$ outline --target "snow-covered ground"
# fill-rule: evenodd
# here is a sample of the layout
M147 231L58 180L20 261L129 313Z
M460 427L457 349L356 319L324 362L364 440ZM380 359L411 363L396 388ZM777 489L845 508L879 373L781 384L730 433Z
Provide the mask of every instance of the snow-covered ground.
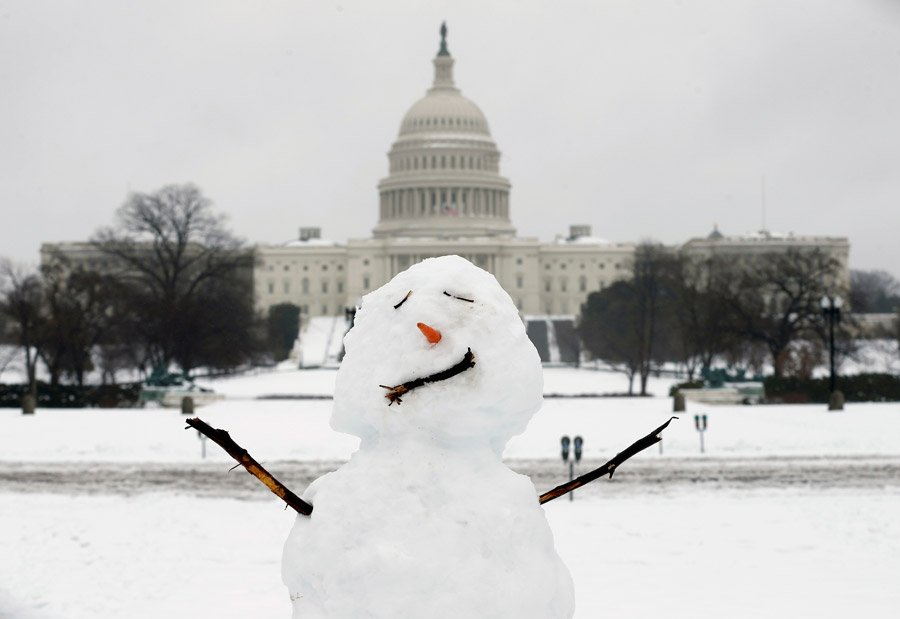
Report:
M895 580L900 571L900 441L900 404L849 404L843 413L830 413L817 405L708 407L689 403L689 410L666 431L662 455L655 446L637 458L630 477L627 463L612 482L601 480L571 502L563 498L544 506L560 551L576 582L577 618L895 617L900 604ZM291 608L279 574L281 546L295 517L262 487L217 496L175 488L141 472L164 466L169 479L183 469L198 484L220 467L223 476L211 488L227 485L231 460L211 444L204 464L197 435L174 410L40 410L31 418L11 408L0 411L0 617L15 619L209 617L287 618ZM315 463L345 460L356 447L356 439L333 433L328 426L330 400L252 400L258 395L330 394L334 370L280 371L212 381L229 400L196 410L199 417L228 431L259 460ZM565 475L558 457L559 436L582 434L587 460L600 463L670 416L670 398L549 398L523 435L511 441L505 455L510 464L539 462L547 472L536 484L543 491L555 470ZM626 386L623 375L555 367L545 371L545 393L620 393ZM104 473L140 480L124 489L104 490ZM707 414L706 454L700 455L694 414ZM92 484L52 485L67 469L80 478L98 477ZM663 396L671 381L654 378L650 389ZM766 477L767 466L777 470L780 482ZM860 472L858 484L844 469Z

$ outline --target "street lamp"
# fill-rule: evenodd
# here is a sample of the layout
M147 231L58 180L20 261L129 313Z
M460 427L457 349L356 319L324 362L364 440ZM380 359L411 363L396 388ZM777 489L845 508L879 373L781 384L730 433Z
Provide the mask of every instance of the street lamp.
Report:
M830 357L830 389L831 399L830 408L834 410L833 402L836 389L835 358L835 346L834 333L835 323L840 322L841 309L843 302L840 296L836 295L832 297L823 296L821 300L821 306L823 314L828 321L829 325ZM835 408L840 409L842 406Z

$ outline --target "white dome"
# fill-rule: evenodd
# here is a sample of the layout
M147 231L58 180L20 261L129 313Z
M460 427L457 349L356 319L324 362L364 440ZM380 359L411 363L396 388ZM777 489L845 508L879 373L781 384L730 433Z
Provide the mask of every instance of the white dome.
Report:
M487 120L477 105L460 93L453 80L454 61L446 47L446 28L442 27L441 48L434 60L434 79L432 87L408 109L400 124L399 135L388 154L389 175L379 182L379 221L373 232L375 237L427 237L444 238L514 236L515 232L509 217L509 181L499 174L500 153L491 137Z
M433 90L414 104L406 113L401 123L399 136L422 133L458 133L490 136L488 124L484 115L475 103L460 94L458 90Z

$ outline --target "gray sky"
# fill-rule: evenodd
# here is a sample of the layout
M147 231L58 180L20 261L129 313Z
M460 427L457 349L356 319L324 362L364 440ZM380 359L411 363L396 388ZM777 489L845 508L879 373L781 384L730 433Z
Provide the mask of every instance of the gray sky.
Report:
M891 0L606 0L405 2L264 0L0 1L0 255L36 263L41 242L86 239L99 226L108 224L129 191L152 191L172 182L194 182L229 216L232 228L250 243L276 243L292 239L300 226L320 226L331 239L367 238L377 219L377 181L387 174L387 155L404 113L430 86L441 21L446 18L457 86L483 109L502 154L501 172L512 181L511 216L521 235L549 240L573 223L591 223L595 235L614 241L659 240L671 244L707 234L716 221L724 234L740 234L762 227L761 180L765 175L768 228L784 233L849 236L852 268L883 268L900 277L900 4Z

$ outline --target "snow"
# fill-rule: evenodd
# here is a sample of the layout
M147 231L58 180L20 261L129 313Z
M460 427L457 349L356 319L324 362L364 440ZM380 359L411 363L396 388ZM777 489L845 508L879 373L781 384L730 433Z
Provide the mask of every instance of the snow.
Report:
M895 580L900 570L900 442L900 403L847 404L845 411L829 413L823 405L705 406L691 402L665 432L662 452L655 446L626 463L612 481L600 480L539 510L575 583L576 618L815 617L894 618L900 599ZM0 619L212 617L287 618L293 607L281 579L281 550L296 518L276 497L241 471L226 474L234 462L213 444L206 445L207 460L201 461L201 442L176 410L160 409L39 409L34 417L0 408L0 558ZM493 480L485 485L443 485L429 500L454 514L467 513L466 500L492 514L489 498L499 484L520 484L534 494L565 480L566 470L559 458L559 436L580 434L585 440L583 469L599 464L671 416L672 400L665 395L674 379L650 377L651 397L575 397L546 399L524 433L511 439L502 455L513 470L537 469L531 480L497 476L496 463L483 454L467 463ZM327 399L253 399L261 396L328 397L335 392L335 369L281 370L205 381L228 399L197 410L198 417L225 430L274 472L287 461L326 470L347 461L360 445L360 438L337 433L328 425L333 403ZM473 475L447 446L431 448L416 442L392 446L404 455L402 468L380 468L378 448L362 450L348 471L374 504L402 505L404 493L427 473L469 481ZM544 393L564 395L620 393L628 389L624 375L587 368L543 368ZM415 573L408 587L394 592L401 606L394 616L423 616L414 591L422 579ZM447 592L487 597L487 587L447 582ZM692 416L707 414L706 453L701 454ZM316 564L343 569L343 549ZM150 473L160 468L186 484L162 483ZM411 396L389 413L408 414L418 401ZM352 589L382 585L363 574ZM402 519L397 526L418 527L422 517ZM288 477L281 479L299 493L306 486ZM530 586L525 576L515 581L517 594ZM133 483L111 484L110 471ZM248 490L223 491L233 483ZM459 549L437 545L450 556Z
M331 363L336 367L343 337L349 327L349 323L344 316L325 316L305 318L299 335L300 365L307 367L323 366Z
M544 506L559 550L576 581L576 619L611 617L685 619L724 617L737 619L813 617L887 619L895 616L900 599L895 580L900 567L900 495L896 485L889 489L805 492L766 489L701 491L692 488L600 498L555 501ZM255 501L204 498L149 491L136 496L78 496L0 492L0 571L0 617L20 619L156 619L167 617L284 619L290 615L290 603L279 577L280 547L294 516L265 494Z
M353 326L344 339L346 354L336 377L331 427L361 438L360 448L345 465L315 481L302 496L315 507L310 517L298 516L284 547L282 574L291 596L294 619L420 616L436 619L462 617L565 619L574 616L573 581L554 548L552 533L529 477L512 472L500 459L508 439L524 431L542 400L542 366L511 299L492 275L455 255L422 260L363 298ZM383 480L390 480L391 492L385 492Z

